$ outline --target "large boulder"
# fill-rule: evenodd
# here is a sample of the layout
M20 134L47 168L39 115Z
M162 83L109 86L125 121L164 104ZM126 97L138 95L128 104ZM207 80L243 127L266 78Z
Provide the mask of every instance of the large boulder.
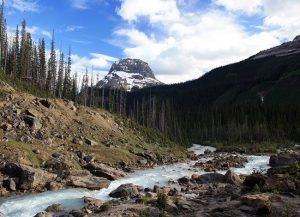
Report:
M52 217L54 216L50 213L44 211L44 212L37 213L34 217Z
M225 179L227 183L234 185L240 186L242 184L242 180L240 178L236 173L231 170L228 170L225 175Z
M266 178L267 179L265 175L258 173L254 173L246 177L243 183L244 186L250 190L251 190L256 186L260 187L260 188L264 186L266 182Z
M110 184L110 181L107 179L102 177L98 177L94 176L88 172L83 172L85 173L79 173L68 177L68 185L73 187L80 188L85 188L91 190L99 190L103 188L108 188Z
M131 184L125 184L121 185L116 189L109 194L110 197L117 198L134 198L138 196L139 194L139 190L142 187L134 185L130 183Z
M300 154L295 152L292 152L288 153L280 153L276 155L272 155L270 158L269 163L271 167L281 167L288 166L296 162L296 161L300 161Z
M7 163L3 169L4 174L18 179L17 188L23 190L30 190L35 189L38 187L43 187L45 186L47 182L55 180L56 176L55 174L49 173L40 169L36 169L29 166L24 165L15 163Z
M116 180L121 178L125 176L125 173L119 170L113 168L101 163L90 163L86 165L85 168L86 169L92 173L94 175L99 177L103 177L108 179L111 180Z
M271 213L271 203L269 199L269 196L264 194L256 194L254 195L245 195L240 198L241 201L249 206L250 206L255 209L257 214L262 215L267 215Z
M226 183L226 180L224 175L217 173L210 173L202 175L197 178L196 182L200 184L219 183Z
M42 125L40 119L36 117L29 115L25 115L24 120L27 125L33 130L38 130L42 128Z
M190 185L190 179L186 176L183 177L178 179L178 183L181 185L187 186Z

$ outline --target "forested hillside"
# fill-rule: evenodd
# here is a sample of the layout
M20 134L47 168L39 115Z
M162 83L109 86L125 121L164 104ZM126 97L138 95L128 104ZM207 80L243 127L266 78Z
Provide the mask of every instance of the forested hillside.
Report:
M300 141L300 114L299 110L300 100L300 54L280 56L272 56L256 59L250 58L237 63L215 69L196 80L179 84L155 87L141 90L129 94L127 100L127 113L146 126L159 128L163 132L180 142L201 142L205 141L224 142L237 142L242 143Z

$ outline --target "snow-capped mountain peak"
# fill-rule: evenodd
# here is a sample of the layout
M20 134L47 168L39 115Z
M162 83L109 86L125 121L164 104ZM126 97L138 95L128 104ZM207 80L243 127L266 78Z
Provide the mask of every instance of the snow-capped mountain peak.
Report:
M123 89L129 91L146 87L155 86L163 84L163 83L157 80L151 69L147 63L141 60L137 59L123 59L114 63L111 68L109 72L97 85L98 87L102 88L119 89Z

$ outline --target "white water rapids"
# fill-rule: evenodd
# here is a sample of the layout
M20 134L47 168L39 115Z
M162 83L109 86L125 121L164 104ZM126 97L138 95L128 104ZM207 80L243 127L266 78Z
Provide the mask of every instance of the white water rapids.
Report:
M175 180L184 176L190 176L195 173L200 174L206 173L202 170L191 167L196 161L192 161L189 163L181 163L172 165L156 167L157 168L134 172L119 180L113 181L107 189L102 189L98 191L91 191L76 189L67 189L59 191L34 194L18 197L4 199L0 200L0 213L4 214L8 217L33 217L35 214L44 210L50 205L57 203L61 204L67 209L77 208L83 206L83 201L82 197L88 196L104 200L108 200L109 198L108 194L122 184L131 183L145 187L149 187L151 188L155 185L165 185L170 179ZM268 169L269 157L267 156L247 156L249 161L244 168L232 168L236 173L246 175L251 173L255 170L264 170ZM197 154L203 154L206 149L215 150L214 148L205 146L195 145L189 149ZM227 171L218 171L223 174Z

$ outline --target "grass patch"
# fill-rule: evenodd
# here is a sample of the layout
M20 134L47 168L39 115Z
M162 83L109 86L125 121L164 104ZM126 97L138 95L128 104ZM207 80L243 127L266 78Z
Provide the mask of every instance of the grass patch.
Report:
M22 92L26 92L27 93L32 94L38 97L52 97L47 92L42 90L38 87L32 84L28 81L18 79L11 77L5 73L1 70L0 71L0 80L1 80L7 83L12 86L15 90Z

